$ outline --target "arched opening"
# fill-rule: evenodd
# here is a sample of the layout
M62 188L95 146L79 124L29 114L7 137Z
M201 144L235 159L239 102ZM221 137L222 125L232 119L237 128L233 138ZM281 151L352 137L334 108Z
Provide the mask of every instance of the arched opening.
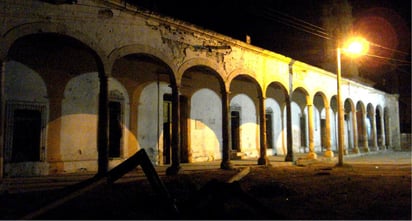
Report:
M218 73L214 70L207 66L201 65L197 65L189 68L182 74L182 83L181 92L189 101L188 120L187 118L188 130L188 162L199 162L210 161L218 159L222 159L223 143L223 132L222 127L223 123L222 100L222 93L225 93L223 82Z
M377 143L379 149L385 149L385 144L384 125L384 120L381 106L379 104L376 108L376 112L375 117L376 125Z
M358 101L356 105L356 117L357 121L358 141L358 145L362 147L362 150L366 152L369 151L368 132L368 127L366 117L365 108L364 104L360 101Z
M230 87L230 103L231 123L230 127L232 132L231 133L230 141L232 149L231 154L231 159L239 159L259 156L260 139L259 126L260 126L257 107L262 93L258 84L254 79L246 75L239 75L232 80Z
M330 130L328 134L327 132L327 128L331 129L326 125L328 124L330 120L327 123L327 115L326 111L329 111L329 108L325 108L326 104L326 99L325 95L321 92L317 92L314 97L313 100L314 123L314 147L316 152L322 152L326 151L327 147L327 143L330 138Z
M377 139L376 132L375 115L375 111L373 106L370 102L367 106L367 113L366 120L368 139L368 147L369 145L370 149L377 150L377 146L376 137Z
M123 138L128 140L128 148L124 150L130 155L134 153L141 148L145 149L152 162L157 165L170 164L172 161L172 150L173 128L174 124L181 125L181 122L175 122L173 115L173 109L176 105L173 100L173 93L172 86L176 85L173 73L168 65L159 58L149 54L143 53L132 53L121 56L114 62L112 72L112 77L118 81L121 85L124 85L131 98L130 102L130 106L126 105L125 107L130 109L129 112L130 125L126 124L129 128L127 136ZM183 102L179 102L181 106L185 105ZM186 107L180 109L185 111ZM179 136L183 137L181 133Z
M275 82L270 84L267 89L266 92L265 106L267 111L266 112L267 118L266 116L267 138L267 143L268 149L267 151L268 155L287 155L287 142L286 113L284 113L286 106L286 100L287 92L285 88L279 83ZM270 120L267 119L270 118Z
M356 130L355 126L356 122L354 118L356 117L354 114L354 107L352 102L349 98L345 100L344 105L344 114L345 112L344 119L344 125L345 141L344 139L345 145L344 143L345 148L348 152L349 153L356 153L358 152L357 147L356 140L355 142L356 135L355 137Z
M16 125L28 124L32 126L26 128L34 128L34 122L40 122L40 128L30 135L38 138L30 137L27 138L37 143L32 147L39 150L33 151L40 156L26 158L18 164L12 162L11 158L5 157L5 175L21 176L30 175L42 175L52 173L75 172L84 167L92 171L96 170L96 161L97 155L93 155L92 160L81 166L72 163L81 158L82 153L75 146L68 147L63 140L70 135L61 132L69 127L63 119L84 113L82 107L73 106L68 109L63 109L65 89L70 80L87 73L96 73L96 77L104 75L102 63L96 52L75 38L61 34L44 32L46 33L30 34L17 39L9 48L5 65L5 101L6 109L11 112L5 115L15 115L17 120L26 122L6 122L5 132L6 136L5 150L11 157L16 150L12 140L26 133L23 129L11 130ZM83 148L95 150L97 152L97 138ZM92 121L92 133L97 134L98 128L97 121ZM76 93L85 89L81 87L74 87L72 93ZM80 136L79 140L88 140L88 136ZM36 120L29 112L36 111ZM100 107L96 107L95 116L96 116ZM69 148L70 155L63 150ZM103 137L99 137L100 140L107 139Z
M307 110L307 92L302 88L298 88L293 91L292 96L291 102L292 118L292 127L293 147L293 151L296 152L305 153L309 151L308 123Z

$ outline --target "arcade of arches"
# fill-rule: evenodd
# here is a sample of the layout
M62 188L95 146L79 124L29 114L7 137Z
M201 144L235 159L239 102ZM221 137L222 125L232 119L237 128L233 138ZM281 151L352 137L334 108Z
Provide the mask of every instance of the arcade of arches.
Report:
M69 173L87 170L104 172L130 157L138 150L144 148L155 165L168 165L177 172L181 163L221 160L221 168L228 168L232 159L256 158L259 165L269 164L268 155L284 155L287 161L295 153L304 153L313 158L322 155L332 157L337 151L337 108L335 75L320 69L263 49L165 17L119 7L115 1L83 1L91 7L80 4L57 5L36 1L7 1L0 3L1 11L11 7L15 9L0 14L5 22L1 28L2 90L1 129L2 143L0 167L3 176L25 176ZM397 97L347 79L343 79L345 155L399 148L399 125ZM113 13L102 15L102 8Z

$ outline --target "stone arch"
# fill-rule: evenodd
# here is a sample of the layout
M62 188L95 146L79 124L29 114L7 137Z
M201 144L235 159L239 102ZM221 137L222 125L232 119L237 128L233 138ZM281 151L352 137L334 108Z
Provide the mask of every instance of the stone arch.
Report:
M374 149L375 151L377 147L376 124L375 117L375 109L372 103L368 103L367 106L367 111L366 116L367 124L366 124L368 128L367 130L368 138L368 143L369 147Z
M129 147L128 152L132 153L142 148L146 150L152 162L156 164L169 164L171 161L171 141L177 129L170 130L170 127L164 126L167 125L174 127L178 117L174 114L172 114L174 105L179 101L173 100L173 96L179 97L178 87L173 69L163 59L169 59L163 55L152 51L147 48L143 48L138 45L134 45L129 47L124 47L111 53L110 59L112 63L111 77L115 78L126 87L127 91L130 95L130 124ZM156 57L159 55L164 57Z
M103 66L106 62L104 59L106 57L103 49L91 38L87 35L79 31L71 29L65 25L60 23L40 22L34 22L12 27L3 34L3 38L1 42L0 53L0 58L4 59L8 53L8 49L13 45L16 40L28 35L37 34L52 33L70 37L71 38L76 39L80 42L85 45L93 51L95 55L95 59Z
M268 154L275 155L273 154L287 155L287 120L286 107L289 102L290 104L289 96L288 92L284 85L279 82L271 82L267 87L266 91L266 95L265 102L266 109L270 108L272 111L272 129L273 137L271 138L273 142L273 151L269 149ZM266 139L269 146L270 139ZM267 124L271 122L267 120Z
M39 73L46 83L48 103L47 115L48 121L46 142L43 149L47 152L48 165L45 173L58 173L64 170L77 170L76 166L67 166L71 169L66 168L61 163L63 159L67 158L61 148L61 131L67 125L64 125L62 107L64 96L64 86L72 79L85 73L97 73L102 82L106 82L106 75L101 54L95 50L81 40L75 38L73 32L61 30L62 26L52 25L46 25L43 27L39 24L33 26L42 30L36 30L31 27L24 25L5 34L7 49L7 59L18 61ZM99 111L103 112L97 116L97 120L103 122L106 117L105 112L105 106L99 104ZM103 142L105 138L103 133L104 125L98 128L99 140ZM88 162L86 167L91 171L96 170L94 162ZM105 86L98 86L102 97L107 92Z
M356 105L356 115L357 121L358 141L358 145L363 147L363 151L369 151L368 138L366 120L366 110L365 106L362 101L358 101Z
M186 149L188 162L208 161L218 159L227 160L222 158L223 151L225 151L226 140L228 139L226 134L228 129L222 125L228 124L227 111L224 111L227 106L226 102L227 92L221 75L214 68L199 63L192 66L186 66L178 70L184 71L181 76L181 92L183 96L187 97L188 103L186 107L187 116L186 117L186 141L186 146L182 149Z
M353 101L350 98L346 98L344 102L344 135L345 133L344 140L344 146L348 152L358 153L359 151L358 147L357 130L357 126L356 113Z
M331 149L337 151L338 151L338 117L337 112L338 108L337 103L337 95L333 95L330 100L331 122L330 120L331 126Z
M292 92L291 99L292 121L292 128L293 146L294 152L307 152L309 143L308 132L308 127L307 106L310 101L308 92L302 87L298 87Z
M263 89L261 84L259 83L255 77L256 76L257 76L255 72L252 70L242 68L238 68L229 73L226 79L225 78L225 83L228 89L230 86L232 83L232 82L234 79L239 77L244 78L246 77L257 84L261 92L259 93L263 94L265 93L261 90Z
M326 96L323 92L317 91L313 98L313 106L314 118L313 116L314 124L314 140L315 150L323 152L327 149L329 145L330 135L330 113L329 104L327 100Z
M193 67L197 66L202 67L206 67L215 72L223 82L224 77L226 73L226 71L217 63L211 60L204 58L193 58L186 61L181 65L179 67L176 73L177 73L177 77L176 77L178 82L181 82L182 79L187 70ZM224 89L228 88L225 83L221 86L224 86Z
M389 107L384 107L384 114L383 112L384 119L384 123L385 129L384 127L385 139L385 144L386 148L387 148L391 147L392 143L391 138L392 133L390 127L391 124L390 111Z
M151 47L146 45L136 44L132 44L134 45L128 45L112 50L108 56L108 63L110 67L110 70L112 70L115 63L120 59L129 55L138 54L146 55L160 61L166 65L170 68L171 72L175 74L178 73L178 68L173 61L173 58L162 52L157 49ZM178 82L178 77L174 75L174 81Z
M250 157L258 156L260 143L259 134L260 123L258 115L259 115L261 106L259 105L263 97L261 87L253 76L249 74L237 74L236 77L230 80L230 112L232 116L231 129L231 133L232 135L230 141L233 150L238 150L238 152L245 156ZM239 119L239 127L237 128L232 124L236 124L235 119ZM239 132L239 141L238 143L235 135ZM235 104L239 106L241 110L234 109ZM235 147L236 143L240 146Z

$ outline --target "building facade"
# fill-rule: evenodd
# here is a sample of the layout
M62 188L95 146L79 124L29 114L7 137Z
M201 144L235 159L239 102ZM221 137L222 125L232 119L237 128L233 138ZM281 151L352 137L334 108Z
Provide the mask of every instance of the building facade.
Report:
M65 1L5 0L0 2L2 26L0 43L1 73L1 136L0 165L1 177L58 174L85 171L105 171L119 164L140 149L144 148L155 165L170 164L177 172L181 163L221 160L221 168L229 167L231 158L257 158L257 164L268 164L267 155L284 155L286 160L295 152L306 153L313 158L322 155L330 156L337 151L337 124L336 75L321 69L290 58L175 19L144 11L115 0L103 1L79 0L69 5ZM342 79L342 89L345 117L345 154L351 154L400 148L398 97L347 79Z

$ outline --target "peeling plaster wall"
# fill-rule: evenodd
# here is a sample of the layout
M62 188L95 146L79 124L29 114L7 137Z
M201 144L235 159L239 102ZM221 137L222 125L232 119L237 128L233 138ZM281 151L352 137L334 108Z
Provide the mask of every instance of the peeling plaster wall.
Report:
M317 92L323 92L329 106L336 93L336 76L332 73L298 61L294 62L289 73L289 65L292 59L219 34L204 30L181 21L145 12L116 7L104 1L94 1L78 0L78 4L67 4L55 5L38 1L16 0L5 0L0 2L0 18L3 24L0 28L0 55L5 63L4 69L5 83L5 101L39 102L45 104L44 120L49 131L59 130L50 135L45 128L43 132L44 139L43 164L5 166L6 170L18 167L16 174L47 174L48 162L63 162L63 172L76 172L80 170L97 170L97 122L99 83L97 72L81 73L73 78L65 85L60 108L57 114L60 118L48 120L50 114L57 110L49 110L50 100L54 95L48 94L47 80L27 66L7 59L8 51L16 40L26 35L50 32L72 37L90 48L102 62L106 73L112 71L114 62L123 56L140 53L155 57L165 64L170 70L172 77L190 99L191 109L188 126L190 130L190 155L194 162L220 159L222 148L220 83L209 75L202 76L194 74L190 76L192 80L185 79L184 72L192 66L205 66L216 74L230 89L230 105L240 108L241 115L240 138L240 148L245 157L258 157L260 147L258 105L258 89L266 96L266 109L270 108L273 112L274 150L268 150L268 154L286 154L286 126L285 97L297 88L303 89L308 95L293 97L292 108L292 128L293 148L294 152L303 152L301 140L300 116L304 115L307 122L306 98L311 101ZM124 79L109 78L109 91L115 91L122 96L123 120L122 159L110 159L111 168L141 148L146 149L152 161L157 164L163 162L163 94L171 94L170 83L161 81L158 88L152 77L143 73L136 78L145 82L124 83ZM342 100L348 99L356 105L359 101L366 107L370 103L375 111L378 105L389 118L387 142L394 149L400 149L398 96L387 94L356 82L342 79ZM324 114L322 110L314 107L314 132L315 150L320 152L320 120ZM336 150L336 113L330 108L331 144L332 150ZM253 79L253 83L236 79L239 73ZM274 82L287 90L272 89L269 85ZM129 93L141 90L133 99L129 98ZM351 125L345 124L345 131L352 130ZM306 144L308 137L308 130L306 122ZM350 146L346 138L344 146ZM131 107L131 103L136 103L137 107ZM130 130L135 123L137 128Z

